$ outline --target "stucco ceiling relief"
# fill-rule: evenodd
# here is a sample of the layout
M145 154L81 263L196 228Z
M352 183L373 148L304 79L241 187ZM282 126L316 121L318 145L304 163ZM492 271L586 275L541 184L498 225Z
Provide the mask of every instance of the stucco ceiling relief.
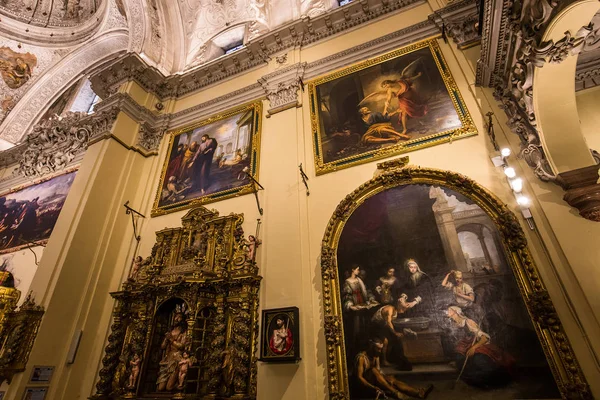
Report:
M92 18L99 10L103 0L0 0L0 13L28 24L46 27L66 27L78 25Z

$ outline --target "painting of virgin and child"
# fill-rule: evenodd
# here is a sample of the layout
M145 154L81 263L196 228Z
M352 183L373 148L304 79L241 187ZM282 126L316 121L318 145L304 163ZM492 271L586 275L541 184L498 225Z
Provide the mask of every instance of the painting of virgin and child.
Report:
M343 228L337 251L338 269L345 349L351 399L416 398L441 399L523 399L560 398L560 394L524 304L512 270L505 257L501 238L495 224L479 206L457 192L441 187L422 184L400 186L369 197L350 217Z
M471 135L477 133L435 40L430 40L402 49L319 79L309 85L317 170L319 174L418 148L443 142L453 138Z
M259 162L261 103L257 102L210 118L172 133L168 154L153 211L153 215L184 208L192 202L208 203L252 191L250 177L256 177Z

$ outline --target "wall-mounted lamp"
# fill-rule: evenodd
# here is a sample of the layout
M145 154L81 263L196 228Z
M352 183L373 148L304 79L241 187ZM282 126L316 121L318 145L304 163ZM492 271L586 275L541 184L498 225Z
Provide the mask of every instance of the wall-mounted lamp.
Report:
M518 205L520 206L521 213L529 225L530 229L534 230L534 224L532 219L532 215L528 207L531 203L530 199L522 193L524 181L519 177L518 177L515 169L508 164L508 159L512 153L510 149L506 147L501 149L500 150L500 155L492 157L491 160L496 167L502 167L504 173Z

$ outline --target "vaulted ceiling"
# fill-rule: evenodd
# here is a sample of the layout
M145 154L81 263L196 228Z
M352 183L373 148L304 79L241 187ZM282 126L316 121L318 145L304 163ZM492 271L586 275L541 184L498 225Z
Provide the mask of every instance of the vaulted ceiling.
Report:
M327 11L337 5L337 1L317 0L180 0L177 4L179 9L177 13L180 17L184 38L184 52L180 70L186 70L202 64L224 54L227 50L250 41L271 30L294 20L304 17L314 17ZM170 0L162 0L166 10L169 6Z
M4 15L29 24L45 27L68 27L78 25L93 17L99 10L104 0L4 0L0 0L0 12Z

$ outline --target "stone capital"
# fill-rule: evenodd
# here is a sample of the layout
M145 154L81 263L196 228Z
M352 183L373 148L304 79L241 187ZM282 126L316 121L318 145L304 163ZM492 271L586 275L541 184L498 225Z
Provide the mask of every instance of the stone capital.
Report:
M298 63L276 71L260 78L258 82L265 91L271 107L267 111L267 117L279 112L295 107L301 107L301 101L297 91L304 85L302 81L307 63Z

